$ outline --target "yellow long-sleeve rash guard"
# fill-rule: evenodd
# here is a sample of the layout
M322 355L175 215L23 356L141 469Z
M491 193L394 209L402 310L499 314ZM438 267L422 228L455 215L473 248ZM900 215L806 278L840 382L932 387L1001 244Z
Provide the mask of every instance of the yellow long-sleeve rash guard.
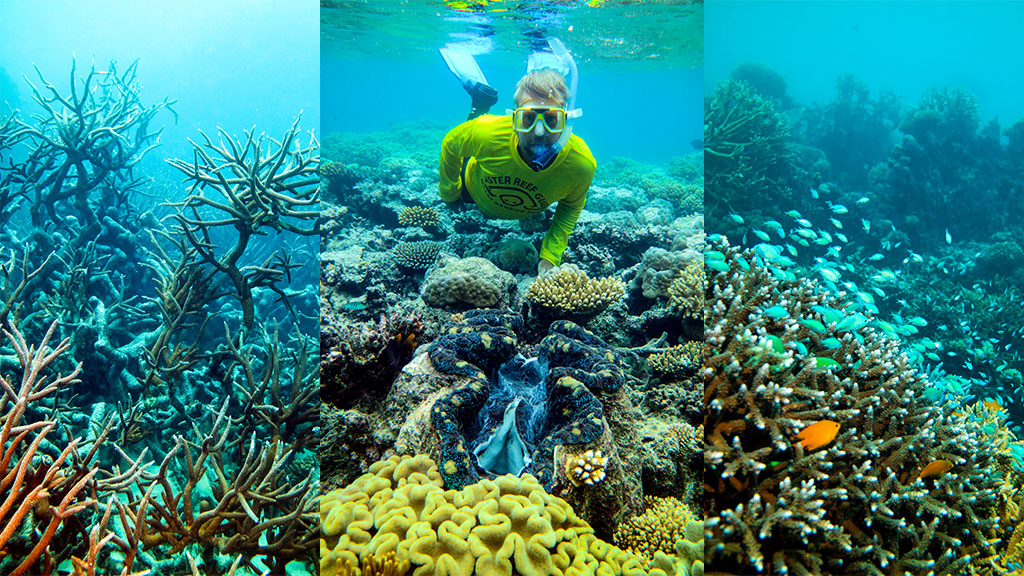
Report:
M486 216L501 219L522 219L542 212L553 203L558 203L552 223L541 245L540 257L558 265L567 246L568 238L586 202L586 196L596 169L596 161L583 140L574 134L548 168L536 173L523 160L516 149L518 141L514 133L510 116L484 115L459 125L450 131L443 140L439 171L439 193L442 200L450 203L461 197L461 171L463 159L468 158L465 186L473 200Z

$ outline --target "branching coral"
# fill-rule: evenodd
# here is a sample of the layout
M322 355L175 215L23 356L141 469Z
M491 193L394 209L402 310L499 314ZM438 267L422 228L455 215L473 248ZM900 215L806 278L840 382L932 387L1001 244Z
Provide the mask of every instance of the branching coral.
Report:
M625 285L620 279L613 277L594 279L589 278L586 273L571 264L567 264L533 282L526 291L525 298L555 314L591 315L599 313L622 298L625 292Z
M725 216L730 211L741 212L759 206L775 205L790 196L786 180L790 153L786 146L789 130L783 117L775 112L773 104L756 93L742 82L731 80L718 86L714 96L705 106L704 150L705 154L705 186L708 190L706 210L714 230L725 230Z
M175 446L164 459L157 474L142 474L149 484L143 496L136 504L141 513L135 518L142 543L148 546L169 546L171 555L177 554L193 543L218 547L223 553L244 553L250 566L253 556L264 555L272 573L281 570L290 560L312 556L316 543L312 536L316 520L317 500L315 496L313 470L301 483L285 482L285 464L295 451L279 441L257 444L255 434L243 439L232 435L231 417L226 414L229 399L225 399L208 432L195 444L179 436ZM165 473L177 456L183 461L188 479L182 487L174 486ZM230 462L229 444L237 444L242 461L226 467L225 461ZM206 478L214 479L209 482L210 500L200 499Z
M986 441L981 426L924 399L925 381L909 364L896 345L869 325L847 329L823 320L821 310L843 311L845 304L819 291L813 282L777 281L752 253L744 254L748 266L741 266L739 249L711 244L723 256L721 270L709 278L705 319L707 347L705 362L705 504L711 563L720 574L781 573L864 575L918 573L942 575L979 574L994 567L998 521L993 511L998 505L994 447ZM826 419L838 423L838 436L817 441L822 447L811 450L797 441L797 432ZM941 475L919 478L925 465L947 459L954 467ZM789 313L783 318L762 313L771 306L783 306ZM832 337L840 341L840 347L826 347L821 340Z
M437 212L434 208L421 206L406 207L399 213L398 220L399 224L403 226L436 227L439 223L439 217Z
M404 242L399 244L392 250L391 255L394 261L401 266L408 268L421 270L429 267L434 263L441 248L441 244L436 242L428 241L419 241L417 242Z
M252 130L246 131L244 143L220 129L218 144L202 131L204 144L193 142L193 160L171 159L168 163L183 173L191 185L185 201L169 203L178 209L176 216L182 230L203 261L229 277L242 304L244 329L250 330L255 320L253 288L268 287L286 297L275 285L293 268L287 253L273 255L259 266L242 266L241 260L252 238L266 228L306 236L319 235L319 143L311 134L308 146L299 144L299 117L279 142ZM213 240L214 229L231 227L235 233L235 244L218 256L217 249L224 243ZM217 193L211 197L205 193L210 190ZM211 219L211 209L217 217Z
M72 60L70 94L64 95L37 70L42 89L30 83L34 99L44 112L33 126L17 120L20 130L14 135L27 137L32 147L29 158L17 167L17 193L29 199L33 225L42 226L44 213L52 221L58 221L57 210L69 201L91 231L83 236L93 240L100 227L100 217L94 210L93 192L114 179L125 175L156 145L161 130L150 131L149 123L163 109L171 110L172 100L147 107L141 103L136 75L138 62L133 62L123 74L117 71L115 63L111 62L106 71L97 71L94 65L81 83L81 92L75 79L76 63Z
M654 354L647 358L648 365L654 370L660 373L674 375L693 370L700 367L703 356L703 342L693 341L671 347L664 351Z
M669 305L674 309L678 310L679 314L697 319L702 318L704 305L704 294L707 281L704 263L695 259L689 263L678 278L672 281L668 288Z
M642 514L632 517L617 528L614 535L614 542L624 549L635 554L643 559L649 568L657 551L673 556L678 541L685 539L687 524L698 519L693 512L686 507L682 501L672 497L663 498L649 496L645 498L646 509Z

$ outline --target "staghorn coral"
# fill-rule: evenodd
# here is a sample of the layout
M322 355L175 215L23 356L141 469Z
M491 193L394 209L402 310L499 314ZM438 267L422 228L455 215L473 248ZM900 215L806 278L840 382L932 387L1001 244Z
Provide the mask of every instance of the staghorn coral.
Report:
M680 315L699 319L703 316L704 300L704 293L707 281L704 263L694 259L686 266L681 275L672 281L667 290L670 307L678 311Z
M591 315L599 313L622 298L625 292L625 285L620 279L612 277L592 279L573 265L567 264L533 282L526 291L525 298L556 315L560 313Z
M703 357L703 343L696 341L693 341L671 347L666 350L653 355L647 358L648 365L657 372L670 375L681 374L699 368Z
M707 349L705 360L705 505L711 564L722 574L922 574L948 575L981 574L995 566L997 534L995 452L978 424L928 402L923 395L927 383L898 350L898 344L869 326L841 331L832 323L815 333L808 320L821 321L820 306L841 311L846 304L818 291L814 283L778 281L749 252L743 256L753 264L745 271L738 262L740 251L723 243L710 245L723 257L724 270L709 277L705 318ZM795 441L797 432L821 420L832 420L841 426L835 440L811 452ZM918 479L923 466L940 458L954 463L953 469L939 476ZM783 305L789 316L779 319L763 315L764 308ZM826 337L838 338L842 346L830 350L820 343Z
M716 87L714 98L706 100L704 142L706 187L710 192L705 209L713 230L724 231L735 225L726 220L726 214L732 211L743 213L758 208L767 211L792 197L787 181L792 155L786 144L790 132L784 117L776 112L773 103L759 95L744 82L730 80Z
M465 486L460 490L444 490L440 472L429 456L391 456L389 460L374 463L368 472L346 488L326 494L321 501L320 573L324 576L338 576L340 566L354 567L367 558L394 554L398 562L408 562L413 566L412 575L475 574L482 576L535 576L640 575L647 574L635 556L597 539L589 525L578 517L565 500L547 494L534 477L528 474L520 478L510 475Z
M430 267L434 263L441 248L441 244L436 242L428 241L420 241L416 242L404 242L397 245L392 251L391 255L393 260L399 265L407 268L416 269L425 269Z
M646 509L642 514L632 517L617 528L614 535L615 544L641 558L646 567L650 568L657 552L674 556L678 541L686 539L688 525L700 519L679 499L671 497L664 498L650 496L645 497ZM703 526L701 526L701 541L703 534Z
M703 424L695 427L686 422L676 422L667 426L669 435L674 438L679 446L685 453L692 454L702 453L703 447L704 429Z
M402 226L437 227L439 224L439 217L437 212L434 208L421 206L406 207L399 213L398 222Z

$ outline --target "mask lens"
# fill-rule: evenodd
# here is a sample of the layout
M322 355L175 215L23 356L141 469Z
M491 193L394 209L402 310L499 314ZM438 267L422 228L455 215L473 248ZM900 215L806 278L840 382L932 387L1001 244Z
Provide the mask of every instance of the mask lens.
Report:
M528 131L532 129L537 119L537 112L530 109L519 109L515 111L516 116L515 123L517 131Z
M545 127L549 132L559 132L564 129L566 118L564 110L555 108L553 109L543 109L519 108L514 111L513 122L515 130L521 132L528 132L533 130L538 119L538 115L542 115Z
M565 118L564 110L558 109L552 109L554 110L549 110L544 113L544 119L548 129L551 131L560 131L564 128Z

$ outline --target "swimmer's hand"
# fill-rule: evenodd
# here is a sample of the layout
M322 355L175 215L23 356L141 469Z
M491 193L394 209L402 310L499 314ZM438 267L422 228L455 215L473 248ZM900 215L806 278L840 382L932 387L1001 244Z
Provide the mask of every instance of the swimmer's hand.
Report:
M539 278L546 274L554 268L554 265L550 262L542 258L538 261L537 270L537 277Z

